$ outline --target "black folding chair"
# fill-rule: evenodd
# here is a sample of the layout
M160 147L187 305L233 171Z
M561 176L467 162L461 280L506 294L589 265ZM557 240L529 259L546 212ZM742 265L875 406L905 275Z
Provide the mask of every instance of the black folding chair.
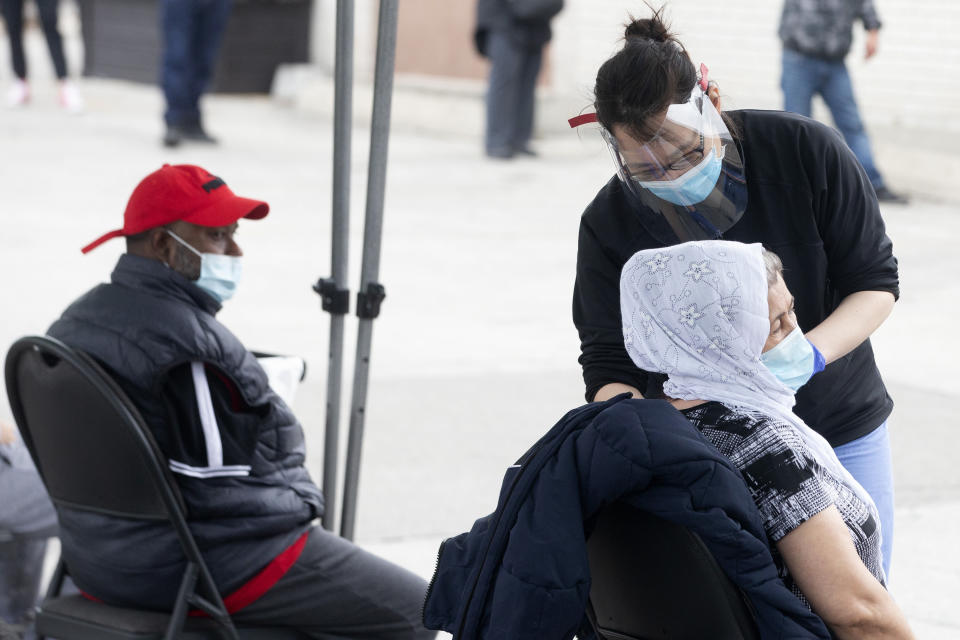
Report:
M169 522L176 533L187 564L171 613L115 607L93 601L79 595L60 596L70 559L61 558L36 619L37 634L64 640L132 640L185 638L190 640L216 637L262 639L301 638L297 631L285 628L235 627L187 525L184 502L161 453L138 411L118 386L92 358L48 337L28 337L18 340L8 352L5 365L6 386L14 418L55 507L85 510L127 518ZM204 611L210 618L186 617L190 607Z
M615 503L602 511L587 542L592 584L587 610L587 615L597 635L604 640L700 640L704 638L731 640L757 640L759 636L750 604L744 595L725 575L700 537L686 528L622 503Z

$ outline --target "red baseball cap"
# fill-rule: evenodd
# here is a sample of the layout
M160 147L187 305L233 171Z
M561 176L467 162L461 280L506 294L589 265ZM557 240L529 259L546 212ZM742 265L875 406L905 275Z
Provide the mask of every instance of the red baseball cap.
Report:
M83 253L87 253L104 242L116 237L133 235L177 221L183 221L200 226L215 227L230 225L241 218L261 219L269 213L269 205L265 202L236 196L222 180L199 166L164 164L162 168L145 177L133 191L125 210L123 228L108 232L81 249Z

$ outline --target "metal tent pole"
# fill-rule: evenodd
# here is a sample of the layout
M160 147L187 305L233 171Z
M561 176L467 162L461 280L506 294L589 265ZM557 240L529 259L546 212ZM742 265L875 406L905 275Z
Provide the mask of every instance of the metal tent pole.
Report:
M351 541L354 535L358 485L366 403L373 321L379 314L380 305L385 295L384 287L377 282L379 268L393 81L396 43L398 0L381 0L380 3L372 117L361 279L361 285L357 298L357 313L359 320L344 488L341 536Z
M336 514L341 385L343 357L345 316L349 310L349 290L347 286L351 160L354 16L354 0L337 0L335 72L332 223L331 278L321 278L313 287L321 297L323 309L331 314L327 384L325 436L322 488L325 498L325 510L322 520L323 527L332 531Z

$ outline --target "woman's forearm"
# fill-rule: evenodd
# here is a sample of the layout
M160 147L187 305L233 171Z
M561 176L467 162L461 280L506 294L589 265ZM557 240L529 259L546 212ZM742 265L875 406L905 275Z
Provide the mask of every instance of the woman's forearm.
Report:
M819 615L839 640L910 640L914 638L905 617L882 584L869 572L858 555L846 526L836 507L832 505L823 511L811 517L777 542L776 546L795 582L809 602L814 612Z
M884 590L883 597L873 602L862 601L853 606L848 619L841 622L837 621L827 623L835 637L840 640L914 640L915 636L910 629L905 616L887 592Z
M892 293L885 291L861 291L852 294L843 299L837 309L821 322L818 326L806 333L807 337L825 357L827 364L839 359L857 347L873 333L889 315L895 303L895 299Z

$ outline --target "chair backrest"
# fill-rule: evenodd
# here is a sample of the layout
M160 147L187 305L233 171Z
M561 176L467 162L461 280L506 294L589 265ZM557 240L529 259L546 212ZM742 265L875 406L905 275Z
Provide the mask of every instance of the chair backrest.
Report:
M55 505L132 518L162 520L182 518L183 502L152 436L139 413L119 387L92 358L48 337L27 337L17 341L8 352L5 367L6 384L11 407L25 443Z
M715 638L752 640L759 637L749 604L739 589L729 580L699 536L684 527L621 503L615 503L602 511L587 542L592 584L587 615L599 636L610 640L677 640Z
M186 561L184 571L164 638L179 637L190 604L214 618L229 639L239 637L186 522L184 502L161 453L142 417L120 387L91 357L49 337L26 337L15 342L8 352L5 365L5 381L14 418L54 505L123 517L169 522L176 533ZM68 631L56 637L131 637L127 635L107 635L117 630L114 625L98 623L101 612L65 622L55 614L47 614L42 606L38 614L38 628L43 624L65 624ZM47 603L59 594L65 570L62 558L49 588Z

